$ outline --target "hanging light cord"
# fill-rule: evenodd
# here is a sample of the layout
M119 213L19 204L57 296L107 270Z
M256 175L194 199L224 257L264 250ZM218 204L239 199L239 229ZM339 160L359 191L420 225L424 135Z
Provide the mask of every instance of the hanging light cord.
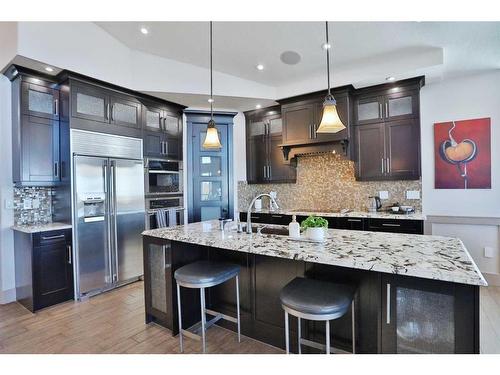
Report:
M329 38L328 25L328 21L325 22L326 28L326 45L327 65L327 71L328 91L328 97L331 97L330 80L330 50L331 46L329 44Z
M213 77L212 58L212 48L213 50L212 43L212 21L210 21L210 106L211 116L211 120L213 120Z

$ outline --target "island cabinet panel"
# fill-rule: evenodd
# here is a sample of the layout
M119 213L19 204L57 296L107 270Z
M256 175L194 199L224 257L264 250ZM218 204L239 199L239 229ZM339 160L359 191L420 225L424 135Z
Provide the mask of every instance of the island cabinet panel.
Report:
M440 354L453 353L479 353L479 318L478 314L479 292L480 287L392 275L384 275L382 279L382 320L381 331L382 335L381 348L383 353L419 354L426 353Z

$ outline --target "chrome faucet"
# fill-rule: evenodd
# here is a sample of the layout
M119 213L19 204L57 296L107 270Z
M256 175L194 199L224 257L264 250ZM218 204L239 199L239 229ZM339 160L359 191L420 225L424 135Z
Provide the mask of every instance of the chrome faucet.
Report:
M251 235L252 231L251 216L251 211L253 207L256 200L264 196L267 196L271 201L274 205L276 209L280 209L276 201L270 194L264 193L256 196L251 202L248 208L247 213L247 221L246 232Z

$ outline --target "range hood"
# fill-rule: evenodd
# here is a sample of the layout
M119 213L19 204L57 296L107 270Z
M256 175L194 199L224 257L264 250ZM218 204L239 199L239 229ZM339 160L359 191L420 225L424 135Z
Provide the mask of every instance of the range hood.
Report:
M283 144L279 146L282 148L285 163L295 164L298 156L307 156L331 153L337 154L345 157L346 158L350 158L349 151L349 141L347 138L343 138L336 141L332 141L323 143L317 143L301 144L289 145Z

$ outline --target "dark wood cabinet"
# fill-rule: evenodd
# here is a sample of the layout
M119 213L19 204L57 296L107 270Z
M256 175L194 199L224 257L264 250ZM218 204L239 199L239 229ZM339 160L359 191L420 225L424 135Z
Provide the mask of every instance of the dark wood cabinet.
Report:
M181 144L182 140L177 137L169 137L165 132L146 131L143 138L144 156L152 158L169 159L179 160L182 158L181 149Z
M358 230L366 230L366 221L364 218L344 217L338 217L337 220L337 229Z
M36 85L32 83L35 78L20 75L12 83L12 105L13 109L12 128L13 181L16 185L49 186L57 185L61 180L60 130L59 113L59 92L53 82L45 81L38 79Z
M281 116L279 113L279 108L269 108L264 113L260 111L246 112L247 154L247 181L250 183L266 183L295 182L296 178L296 171L294 167L289 164L285 164L283 153L281 146L283 139L282 133L283 129Z
M319 104L314 101L310 101L308 102L302 102L285 105L282 108L282 113L284 126L283 135L283 143L289 145L306 144L313 140L315 135L315 122L317 111L317 105Z
M420 130L419 107L419 90L423 83L423 77L357 90L354 107L355 129L355 148L354 157L356 164L356 180L408 180L420 178Z
M73 274L71 229L34 233L33 234L16 231L14 236L16 279L16 290L17 300L32 312L73 298Z
M111 95L109 100L110 102L110 123L112 124L140 129L141 127L141 104L133 98L129 97L123 97L115 96Z
M479 353L479 316L473 312L478 311L479 295L479 287L386 274L382 276L382 302L381 353L410 354L417 354L430 353L436 354L467 353Z
M86 120L108 123L110 119L110 100L108 92L99 87L79 82L71 82L71 116L74 118L78 118Z

